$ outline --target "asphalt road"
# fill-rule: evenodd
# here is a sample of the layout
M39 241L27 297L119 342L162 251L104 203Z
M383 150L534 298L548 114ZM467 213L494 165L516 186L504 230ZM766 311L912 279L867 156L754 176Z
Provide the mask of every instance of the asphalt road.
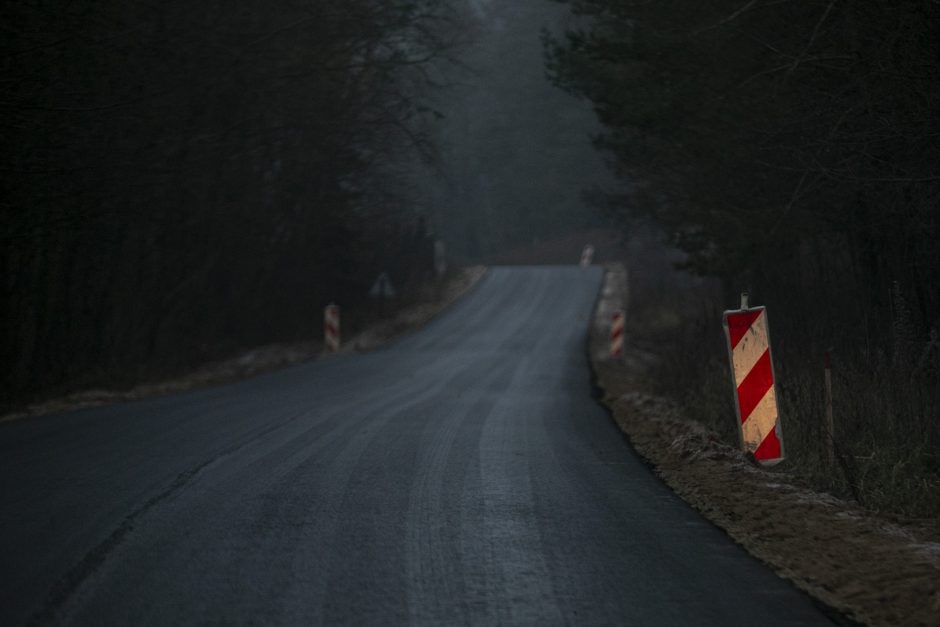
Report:
M602 274L596 267L494 268L468 297L419 332L365 355L344 354L236 384L174 396L0 425L0 570L0 624L49 623L116 625L217 623L334 624L449 624L812 625L829 623L807 598L762 566L678 499L637 458L603 409L593 400L585 337Z

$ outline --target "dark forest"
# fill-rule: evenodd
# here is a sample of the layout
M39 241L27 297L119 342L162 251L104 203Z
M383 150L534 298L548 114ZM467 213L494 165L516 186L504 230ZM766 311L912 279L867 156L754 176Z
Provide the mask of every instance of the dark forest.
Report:
M940 0L250 0L235 3L22 0L0 8L0 624L728 625L940 626Z
M625 226L650 218L686 256L680 267L719 279L721 291L695 302L683 336L665 338L675 348L659 380L686 400L694 413L733 440L724 371L727 358L719 336L704 331L720 326L720 311L736 305L738 291L747 290L771 309L778 359L787 372L783 402L792 419L788 434L801 442L803 470L830 487L837 486L874 505L937 514L940 457L940 208L940 5L929 1L867 2L808 1L804 2L634 2L575 0L568 4L591 25L548 40L550 70L558 85L589 100L607 130L595 140L619 174L633 183L629 193L595 197L597 204ZM834 477L823 462L821 370L826 352L832 354L836 393L840 399L839 470Z
M310 336L323 305L334 299L349 304L362 302L376 273L392 261L403 266L395 277L409 281L430 265L417 260L420 216L407 205L386 164L400 155L428 150L422 119L433 117L424 100L433 81L427 70L461 40L453 35L455 12L440 2L341 1L300 4L240 3L236 9L185 3L21 3L5 9L2 44L2 187L3 349L2 404L93 385L130 383L141 378L163 375L253 344Z

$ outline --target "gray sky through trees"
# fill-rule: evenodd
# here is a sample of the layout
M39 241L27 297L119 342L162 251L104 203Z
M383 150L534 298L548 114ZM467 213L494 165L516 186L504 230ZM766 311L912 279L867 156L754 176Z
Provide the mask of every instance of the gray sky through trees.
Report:
M472 20L476 22L471 44L459 54L467 69L450 69L445 80L453 85L442 92L434 106L445 116L437 124L436 138L441 162L418 175L417 187L426 192L433 224L456 256L472 257L498 253L505 248L597 223L596 211L584 205L582 190L599 184L609 188L612 179L590 139L599 129L590 105L555 88L547 78L540 35L544 27L557 34L571 23L567 7L547 0L470 0Z

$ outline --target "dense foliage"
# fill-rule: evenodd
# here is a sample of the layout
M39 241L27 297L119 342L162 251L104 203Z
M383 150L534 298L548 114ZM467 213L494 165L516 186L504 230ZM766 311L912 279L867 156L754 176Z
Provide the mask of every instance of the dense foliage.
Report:
M755 302L770 306L786 411L808 426L790 428L791 440L819 441L822 351L835 348L838 427L845 480L857 490L878 455L882 475L925 485L940 475L938 403L940 399L940 21L940 4L927 0L868 2L848 0L735 0L691 1L569 0L570 8L584 20L561 40L547 38L549 69L559 85L590 100L607 131L596 140L618 172L633 183L629 195L603 199L609 209L621 217L650 216L687 255L687 268L721 278L727 291L718 308L736 305L735 291L749 286ZM714 347L697 354L700 380L724 369L714 318L688 341ZM722 374L713 385L727 385Z
M407 149L422 148L422 96L428 81L423 69L448 49L451 10L443 0L333 0L220 3L133 2L21 2L5 7L0 52L0 134L2 138L0 220L2 291L3 403L69 387L134 379L138 368L169 371L246 344L314 334L321 305L334 299L347 303L366 294L381 255L402 257L413 224L381 164Z
M940 299L940 116L940 7L934 2L914 0L887 3L822 0L784 2L724 0L719 2L578 0L571 3L576 12L596 18L589 29L570 33L566 42L552 48L554 73L562 85L589 98L610 131L598 141L636 182L636 197L629 205L649 211L672 230L696 269L734 277L797 262L800 249L806 261L841 259L840 268L866 285L873 299L883 302L895 280L910 294L921 324L936 324Z

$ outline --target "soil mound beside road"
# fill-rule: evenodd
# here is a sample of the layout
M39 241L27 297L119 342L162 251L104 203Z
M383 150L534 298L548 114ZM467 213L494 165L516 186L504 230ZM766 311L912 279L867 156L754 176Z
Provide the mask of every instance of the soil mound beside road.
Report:
M756 466L737 449L723 443L703 425L684 418L681 404L645 393L645 370L654 357L632 345L629 333L626 339L626 357L621 363L609 360L607 350L610 313L626 302L626 274L623 266L613 265L608 269L603 292L596 306L590 341L591 361L606 404L620 428L658 475L680 496L759 559L817 599L853 620L871 625L940 626L940 538L933 527L913 521L888 518L868 512L854 504L812 490L786 471L786 463L771 471Z

